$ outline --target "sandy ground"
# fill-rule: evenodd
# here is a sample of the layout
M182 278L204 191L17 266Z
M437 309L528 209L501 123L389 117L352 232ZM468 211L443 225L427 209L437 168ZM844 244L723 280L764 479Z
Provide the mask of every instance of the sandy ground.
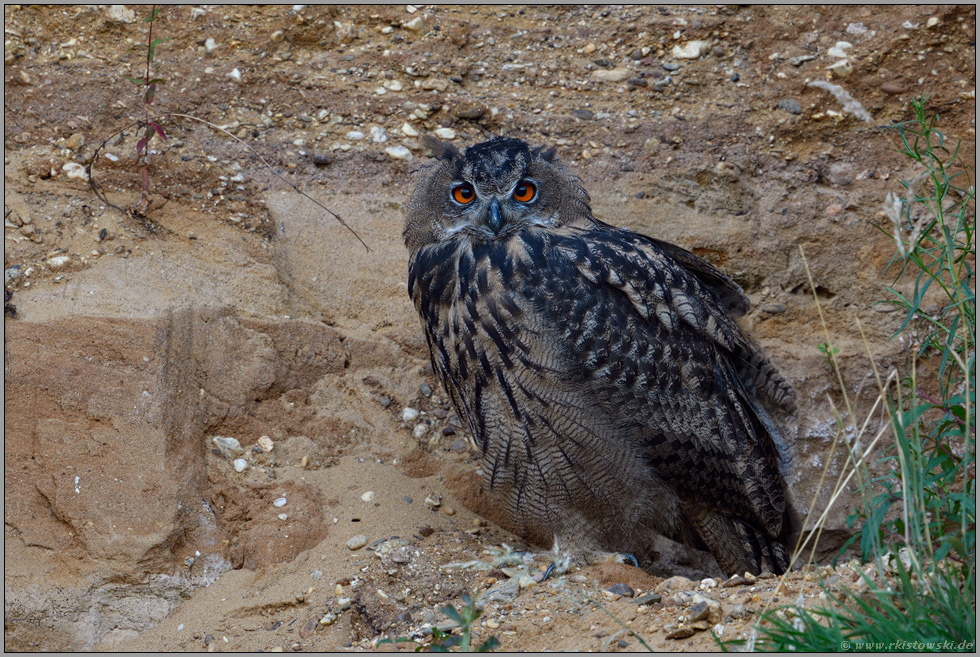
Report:
M812 572L722 585L711 559L666 544L649 572L607 563L539 582L543 548L514 535L483 491L461 427L434 376L406 287L407 254L401 240L404 205L427 158L418 135L448 128L460 148L500 133L558 147L560 156L585 182L598 218L680 244L727 271L754 302L742 325L765 347L799 393L800 411L786 422L797 452L790 483L799 506L828 504L818 480L836 432L830 405L843 398L817 347L825 341L798 247L806 252L852 402L867 410L876 393L869 359L884 371L907 360L909 341L891 338L902 318L879 307L894 242L877 228L884 196L918 172L896 154L897 131L883 127L910 118L909 101L920 94L967 161L975 160L975 9L964 7L301 7L166 7L153 24L159 85L152 112L194 115L236 134L297 186L341 216L363 242L275 176L241 143L195 120L161 118L168 139L151 141L150 196L137 215L120 212L96 197L71 163L86 165L106 140L92 171L111 203L128 208L140 198L135 136L115 136L143 113L130 77L145 75L145 7L6 5L4 115L5 280L17 317L5 320L5 650L391 650L376 641L391 636L426 642L425 628L447 622L440 609L477 590L487 605L474 639L499 638L503 650L623 650L640 648L632 629L657 650L713 650L714 638L744 638L761 610L799 601L816 605L822 593ZM832 509L817 557L824 566L851 533L844 522L854 497ZM811 80L829 80L847 90L874 119L862 122ZM823 570L833 590L858 579L852 566ZM215 436L237 439L242 449L221 453ZM852 72L840 78L827 68L847 60ZM834 478L845 463L838 451L827 470ZM392 146L404 146L413 159L392 158ZM868 355L855 319L870 338Z

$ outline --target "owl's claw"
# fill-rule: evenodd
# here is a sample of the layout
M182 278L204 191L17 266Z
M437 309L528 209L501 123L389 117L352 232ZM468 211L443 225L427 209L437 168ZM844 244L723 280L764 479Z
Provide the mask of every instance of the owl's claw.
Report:
M549 577L554 571L556 567L555 562L551 562L545 572L542 578L542 582L546 581Z

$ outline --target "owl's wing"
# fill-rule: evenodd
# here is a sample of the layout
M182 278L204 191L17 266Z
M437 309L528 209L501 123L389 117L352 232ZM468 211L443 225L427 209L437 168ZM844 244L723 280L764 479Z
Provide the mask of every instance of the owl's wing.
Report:
M549 276L539 297L550 300L537 310L552 317L544 321L566 327L563 343L568 368L578 368L581 388L594 404L617 416L625 432L632 430L645 445L650 462L659 476L686 497L716 511L732 514L777 535L783 522L785 503L779 470L782 448L780 435L760 403L760 399L784 408L792 408L794 393L763 354L742 334L728 312L729 302L717 289L742 297L740 289L722 273L679 247L664 248L662 244L630 232L602 226L523 237L530 251L547 256Z

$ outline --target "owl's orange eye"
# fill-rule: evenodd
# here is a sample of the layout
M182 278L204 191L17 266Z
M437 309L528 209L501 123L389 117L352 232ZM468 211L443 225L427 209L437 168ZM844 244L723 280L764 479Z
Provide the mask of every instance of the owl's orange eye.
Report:
M535 185L529 181L523 179L513 191L513 198L520 202L529 202L534 198L536 191Z
M471 184L467 183L463 183L455 187L452 191L453 200L461 204L468 204L475 199L475 191Z

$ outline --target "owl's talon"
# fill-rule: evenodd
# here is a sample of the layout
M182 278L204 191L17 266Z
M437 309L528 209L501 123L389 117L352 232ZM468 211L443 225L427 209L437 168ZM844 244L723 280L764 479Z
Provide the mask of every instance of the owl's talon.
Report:
M619 554L617 559L622 563L631 565L636 568L639 568L639 564L637 558L633 554L624 552Z
M552 561L548 566L541 581L543 582L546 581L556 568L556 564Z

